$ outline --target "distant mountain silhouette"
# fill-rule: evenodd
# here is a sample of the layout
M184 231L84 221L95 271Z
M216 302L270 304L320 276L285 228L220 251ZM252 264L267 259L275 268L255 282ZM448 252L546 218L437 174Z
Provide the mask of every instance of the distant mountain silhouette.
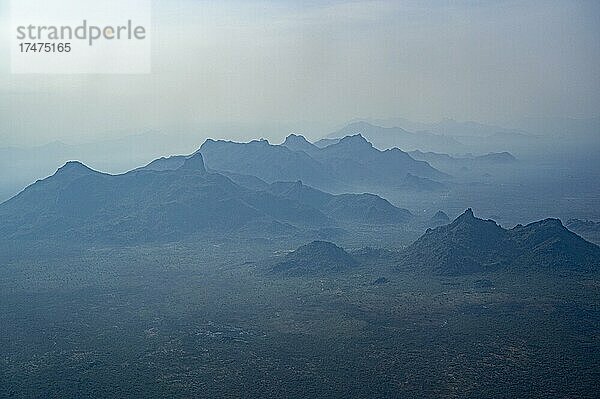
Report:
M358 121L349 124L341 129L328 135L327 138L339 138L350 135L360 134L381 149L397 147L407 151L412 150L447 151L458 151L462 148L462 144L453 137L430 133L431 132L411 132L399 127L386 127L378 126L362 121Z
M502 127L483 124L471 121L460 122L449 118L445 118L438 122L430 124L425 124L418 129L420 131L427 131L436 134L452 136L460 138L466 136L473 136L486 137L495 134L525 133L521 131L508 129Z
M155 160L144 166L136 169L139 170L152 170L156 171L175 170L181 167L186 160L187 156L179 155L168 157L162 157Z
M333 221L318 210L296 201L276 196L266 191L254 191L241 186L221 174L210 173L205 170L201 154L197 153L187 159L179 169L162 171L144 170L133 171L122 175L109 175L96 172L77 162L70 162L58 170L53 176L33 184L12 199L0 205L0 236L7 238L39 239L44 238L75 238L82 241L138 241L173 240L197 233L223 233L251 227L256 230L257 226L271 226L279 232L286 229L292 231L298 227L321 227L334 225Z
M446 184L441 183L437 181L431 179L419 177L412 174L408 173L403 180L399 183L397 187L404 190L409 190L421 192L425 192L442 191L447 188Z
M462 165L471 163L482 164L493 164L512 163L518 160L513 155L508 152L491 153L477 156L470 155L460 156L453 156L446 154L431 152L424 152L418 150L409 152L409 154L416 159L426 161L432 164L454 163Z
M406 153L398 149L380 151L359 135L345 137L338 142L322 149L309 143L304 137L290 134L283 145L271 145L265 140L246 143L207 140L200 149L209 168L220 171L252 175L270 183L278 181L295 181L300 180L309 185L330 192L345 192L357 189L376 190L383 187L407 188L427 191L443 188L443 184L432 180L448 177L447 175L433 168L426 162L414 160Z
M475 157L474 158L475 161L491 162L498 163L510 163L518 160L510 153L505 151L506 152L490 153Z
M511 165L517 163L517 158L508 152L499 152L476 156L471 154L461 155L450 155L442 153L428 152L424 152L417 150L409 153L413 158L427 162L436 168L455 176L465 175L465 173L474 173L480 176L491 177L490 173L485 173L484 170L496 170L493 168L499 168L502 170Z
M162 157L153 161L142 167L135 169L136 171L145 170L162 171L179 169L183 166L187 159L193 156L194 154L188 156L184 155L179 155L168 157ZM264 190L268 188L269 184L255 176L224 171L219 171L218 173L222 174L241 186L254 190Z
M383 151L377 149L360 134L344 137L338 142L322 149L314 154L315 158L326 163L340 174L344 171L348 174L353 173L356 178L361 179L363 176L379 173L379 180L391 180L398 181L398 177L403 177L407 174L428 178L444 178L448 176L431 167L427 162L417 161L405 152L397 148L390 149ZM405 174L398 176L399 171Z
M525 133L524 131L515 129L510 129L499 126L489 125L471 121L459 121L449 118L445 118L437 122L429 123L414 122L404 118L392 118L388 119L367 119L366 121L375 125L386 126L386 127L397 126L412 132L429 132L437 135L459 137L467 137L471 136L478 137L487 137L497 133Z
M324 138L312 143L316 146L320 148L324 148L328 146L339 142L341 138Z
M309 154L317 152L320 148L309 142L303 135L289 134L282 145L294 151L303 151Z
M195 234L229 234L235 232L251 234L294 234L303 231L333 231L340 223L383 224L407 223L413 217L409 211L395 207L383 198L370 194L354 194L332 195L297 182L269 184L253 176L226 172L228 176L206 170L201 151L188 156L163 158L140 169L120 175L110 175L97 172L78 162L68 162L53 175L30 186L17 196L0 205L0 238L42 239L49 238L75 238L79 241L121 242L177 240Z
M394 187L398 189L421 191L433 191L445 189L445 185L432 179L443 179L449 176L431 167L428 163L415 160L406 153L396 148L383 151L378 150L362 136L358 134L353 136L346 136L337 142L317 151L313 151L313 157L324 164L337 175L351 184L370 189L378 187Z
M343 190L344 185L319 162L303 151L294 151L282 145L273 145L264 140L257 140L246 143L240 143L221 140L217 141L208 139L201 147L199 151L203 154L207 167L214 170L255 176L269 183L280 181L292 181L301 180L307 184L318 188L327 187Z
M373 194L348 194L332 195L307 186L299 181L294 183L284 182L273 183L268 190L278 196L294 200L319 210L333 219L372 224L391 224L406 223L415 217L407 210L396 207L383 198Z
M600 266L600 248L569 231L556 219L548 219L525 226L518 226L510 230L504 229L491 220L484 220L474 217L472 210L469 209L451 223L428 231L404 251L402 262L406 267L413 267L424 272L445 275L459 275L477 272L492 271L507 268L570 269L588 270Z
M310 243L302 246L287 255L272 268L274 272L292 276L311 275L317 275L343 271L349 269L358 265L358 262L348 253L345 250L330 242L324 241L314 241Z
M82 163L77 161L70 161L65 163L65 165L58 169L56 174L60 178L62 182L71 181L80 177L92 174L102 174L88 167Z

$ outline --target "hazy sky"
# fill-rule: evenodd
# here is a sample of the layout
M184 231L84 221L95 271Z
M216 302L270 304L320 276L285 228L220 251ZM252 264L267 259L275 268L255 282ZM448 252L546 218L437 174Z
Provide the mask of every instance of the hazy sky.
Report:
M0 1L0 21L2 25L0 68L0 146L12 144L42 144L52 140L83 141L152 129L167 132L199 132L213 136L280 138L293 130L314 137L356 117L388 118L403 117L419 121L432 121L445 117L496 123L532 116L594 117L600 115L600 7L597 1L294 1L197 1L185 0L153 1L153 74L147 75L11 75L6 28L8 16L6 0Z

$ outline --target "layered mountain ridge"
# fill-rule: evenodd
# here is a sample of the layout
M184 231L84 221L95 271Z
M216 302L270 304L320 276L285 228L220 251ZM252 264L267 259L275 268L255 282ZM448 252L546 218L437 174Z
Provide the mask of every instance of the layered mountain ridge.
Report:
M416 160L406 153L398 149L378 150L361 135L346 136L336 143L321 149L307 141L302 135L289 135L282 145L273 145L264 140L257 140L246 143L242 143L220 140L207 140L199 150L204 156L208 168L213 170L253 175L269 183L277 181L295 181L300 180L313 187L330 192L337 193L353 191L357 188L376 190L385 187L430 189L442 189L444 185L434 180L448 178L446 174L432 167L426 162Z
M268 184L247 175L233 175L229 177L206 169L201 151L187 157L165 158L150 164L151 168L142 168L120 175L111 175L97 172L78 162L68 162L53 175L30 186L22 192L0 206L0 237L14 239L73 239L90 242L136 242L176 240L196 234L230 234L238 231L247 234L294 234L306 230L333 227L345 222L374 224L381 223L405 223L412 217L409 211L395 207L386 200L371 194L354 194L334 195L306 186L299 182Z

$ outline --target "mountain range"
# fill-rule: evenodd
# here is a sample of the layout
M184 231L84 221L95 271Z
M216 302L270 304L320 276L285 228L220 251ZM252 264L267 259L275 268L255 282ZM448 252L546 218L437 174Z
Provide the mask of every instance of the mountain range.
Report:
M176 241L202 235L258 237L312 237L323 231L368 231L372 234L397 234L390 226L411 226L413 233L426 226L433 227L403 251L397 251L389 261L401 267L434 274L456 275L513 268L536 267L588 270L598 265L599 249L562 225L559 219L547 219L506 230L493 221L476 218L470 209L450 223L448 216L440 211L432 218L419 217L377 195L364 192L384 189L439 190L445 186L437 181L451 177L430 165L458 164L490 164L504 166L517 161L512 154L505 152L476 156L453 157L445 154L417 151L407 153L397 148L379 150L361 134L351 134L318 146L300 135L289 135L281 145L274 145L263 139L244 143L209 139L193 154L158 158L144 166L122 174L113 175L96 171L77 161L69 161L51 176L37 181L0 206L0 240L69 240L88 243L136 243ZM595 224L572 220L568 225L580 230L597 230ZM313 246L330 254L341 254L321 243ZM305 255L312 246L299 251Z
M340 227L351 229L361 225L378 226L407 224L415 220L415 215L374 194L333 194L319 190L300 181L267 182L255 176L230 171L221 173L205 168L203 150L191 155L157 159L146 166L120 175L112 175L94 171L78 161L68 162L51 176L36 182L16 196L0 205L0 238L4 240L70 240L93 243L135 243L182 240L196 235L297 236L307 232ZM469 209L449 224L447 215L441 211L425 223L438 227L429 230L404 250L392 252L389 262L401 268L442 275L458 275L515 268L533 268L577 270L588 271L600 265L600 248L570 231L557 219L547 219L506 230L493 221L478 219ZM373 163L383 168L401 164L402 160L412 163L411 158L401 153L375 150L360 136L352 136L334 145L339 147L334 150L306 148L315 154L315 159L305 152L259 142L253 144L277 155L289 151L297 155L296 160L315 162L330 159L331 154L370 154ZM356 264L346 254L320 241L291 254L280 268L311 270L306 264L298 266L302 258L312 264L323 256L326 270L340 269L342 264ZM305 146L301 138L295 137L287 142ZM254 151L235 146L241 153Z
M600 247L587 241L565 228L558 219L546 219L523 226L519 225L511 229L504 229L492 220L485 220L474 217L473 210L469 209L450 223L436 228L430 229L406 249L393 251L367 248L349 254L333 244L320 242L304 245L288 255L275 266L274 270L306 274L320 274L326 272L340 272L358 264L387 265L395 265L396 270L408 270L427 275L456 276L489 272L517 272L539 270L546 272L553 271L575 271L584 272L597 271L600 266Z
M178 240L194 234L220 234L237 232L243 234L293 234L308 229L333 227L345 222L374 224L387 223L405 223L413 217L409 211L394 206L384 199L372 194L354 194L334 195L306 186L302 182L268 184L257 178L245 175L226 176L206 169L200 151L190 156L157 160L147 167L116 176L97 172L78 162L68 162L53 175L31 185L18 195L0 205L0 237L12 239L19 238L33 240L50 238L100 242L137 242Z
M492 220L485 220L474 217L473 210L469 209L449 224L428 230L425 234L407 248L402 254L402 266L425 272L446 275L457 275L477 272L494 271L511 268L573 269L588 270L600 267L600 248L565 228L559 219L546 219L523 226L519 225L511 229L504 229Z
M514 122L504 127L472 122L463 122L447 119L432 123L417 123L401 118L383 120L371 119L355 120L327 135L329 137L314 143L319 147L332 144L347 135L361 134L379 148L398 147L405 151L419 150L425 152L452 153L477 153L509 151L520 158L524 154L531 155L531 149L544 145L544 151L564 152L566 146L571 151L596 153L598 148L597 133L600 119L532 118ZM11 170L12 173L0 174L0 201L9 198L33 180L49 176L58 165L72 159L77 159L97 169L112 173L122 173L167 151L171 153L185 152L194 147L200 137L207 136L178 131L165 133L151 131L141 134L133 134L113 139L77 144L57 141L34 147L17 147L4 143L0 150L0 170ZM207 126L200 130L207 132L211 131L221 135L239 135L239 131L227 126Z
M516 157L508 152L494 152L481 155L466 154L458 155L451 155L442 153L415 151L408 152L415 159L425 161L437 169L456 177L468 175L472 177L477 176L487 176L491 173L495 174L517 169L520 165Z
M428 123L416 122L403 118L392 118L390 119L366 119L365 121L371 124L386 127L392 127L396 126L411 132L428 132L436 135L449 136L457 138L464 137L488 137L497 134L520 134L524 135L529 134L521 127L509 128L487 124L471 121L459 121L449 118L444 118L438 121Z
M347 221L370 224L400 224L408 222L414 218L410 211L394 206L386 200L376 195L367 193L361 194L342 194L334 195L312 188L299 181L294 183L286 182L279 182L271 184L268 191L276 196L299 202L305 205L318 209L336 220Z
M543 147L545 152L556 153L579 151L586 146L593 146L597 149L597 140L593 140L597 131L593 129L594 123L583 123L568 122L561 125L562 134L548 134L544 131L533 134L528 131L516 128L505 128L472 122L457 122L449 119L434 123L414 123L400 119L390 120L361 120L355 121L329 134L322 140L315 143L319 147L329 145L347 135L361 134L376 146L381 149L399 147L406 151L416 151L459 154L468 153L511 152L520 158L527 157L535 157L541 155L535 150ZM570 135L569 131L583 131L589 133ZM547 132L556 132L556 129L548 129Z
M277 181L300 181L313 187L336 193L365 190L377 191L378 188L389 187L429 190L443 188L443 185L434 179L447 179L448 175L432 167L426 162L413 159L409 154L396 148L383 151L376 148L361 135L348 136L325 148L320 148L307 141L303 136L289 135L282 145L273 145L264 140L258 140L247 143L207 140L198 151L203 154L207 167L214 170L255 176L269 183Z
M361 121L351 123L339 130L329 134L326 139L338 139L346 136L359 134L363 136L379 148L401 148L407 151L414 150L422 150L446 152L458 152L465 147L456 139L452 137L425 131L414 132L398 127L383 127Z

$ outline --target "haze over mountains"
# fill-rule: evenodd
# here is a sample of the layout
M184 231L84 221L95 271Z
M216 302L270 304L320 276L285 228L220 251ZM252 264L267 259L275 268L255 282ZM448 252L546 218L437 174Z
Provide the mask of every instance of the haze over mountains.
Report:
M300 182L265 184L264 189L254 189L238 184L224 175L206 170L201 152L175 160L182 161L176 169L139 169L120 175L110 175L94 171L79 162L68 162L50 177L33 184L17 196L0 205L0 232L3 238L22 238L30 240L53 238L75 238L86 241L110 242L127 241L139 242L181 239L192 234L210 233L218 234L239 232L249 234L289 234L303 229L332 227L343 221L372 224L403 223L413 218L409 211L395 207L385 200L373 194L354 194L332 195L304 185Z
M508 138L512 136L580 136L593 136L600 128L600 117L580 119L559 117L541 118L532 117L510 122L503 126L482 123L471 121L459 121L449 118L445 118L435 122L428 123L416 122L403 118L376 119L370 118L353 122L362 122L387 128L398 127L411 132L426 132L437 135L448 136L456 138L502 136Z
M325 148L320 148L307 141L303 136L295 135L288 136L282 145L274 145L265 140L256 140L246 143L208 139L197 152L202 153L208 168L233 175L250 175L270 183L278 181L301 181L311 186L333 192L353 191L363 189L375 189L387 186L424 190L441 188L444 186L432 179L446 179L448 175L430 166L427 162L418 161L399 149L378 150L359 134L352 136L348 136ZM155 160L141 169L163 170L179 168L186 156L173 156Z
M7 173L0 173L0 201L6 200L34 181L50 176L61 165L70 160L79 160L95 169L110 173L123 173L164 154L166 150L170 152L179 153L186 151L198 142L198 138L178 134L177 140L173 140L172 135L155 132L147 132L142 134L126 135L120 138L86 143L68 143L57 141L33 147L24 148L18 147L0 147L0 170Z
M454 276L500 272L525 273L534 271L551 272L570 271L591 273L597 272L600 265L600 247L587 241L565 228L559 219L546 219L523 226L519 225L511 229L504 229L492 220L485 220L475 217L472 210L468 209L451 223L427 230L421 237L405 249L394 251L380 251L368 249L357 251L357 258L332 243L317 241L304 245L287 255L273 267L273 271L287 275L324 275L348 270L360 263L388 263L399 269L425 275Z
M527 136L540 134L538 128L542 121L534 128L534 124L530 124L528 129L522 127L519 123L515 123L513 127L506 127L481 123L472 121L466 121L462 122L449 118L444 118L436 122L428 123L416 122L403 118L391 118L387 119L366 119L365 122L387 128L398 127L413 132L425 132L436 135L454 137L486 137L502 135L506 136L517 135Z
M425 149L431 151L446 151L455 152L460 151L462 144L452 137L426 132L413 133L398 127L383 127L370 124L366 122L356 122L348 125L340 130L328 135L327 138L338 138L359 133L375 144L378 148L390 148L397 147L409 151L420 149Z
M399 227L417 229L422 225L443 226L427 230L420 238L388 261L417 271L443 275L453 275L542 266L548 269L594 270L600 260L600 249L565 228L558 219L548 219L507 230L492 221L475 218L470 208L448 225L448 216L440 210L430 219L415 216L408 210L397 207L375 194L332 194L307 185L306 181L336 190L345 185L364 186L370 178L372 186L398 184L396 176L410 176L410 172L439 177L446 176L423 161L417 161L401 150L378 151L360 135L348 136L324 148L318 148L299 136L289 136L284 145L272 145L265 141L241 143L208 140L192 155L160 158L141 168L119 175L111 175L95 171L76 161L68 162L53 175L35 183L13 198L0 205L0 237L4 240L76 240L81 243L135 243L168 242L205 236L272 237L315 237L333 229L361 236L365 225L370 230L392 231ZM275 269L294 274L313 270L317 261L326 270L340 269L345 264L356 264L342 249L318 241L291 254ZM462 158L474 162L516 162L508 153L474 158ZM205 157L211 160L211 170L205 166ZM455 158L442 157L447 162L458 162Z
M461 155L416 150L407 152L395 147L381 151L364 137L370 133L377 139L387 138L402 139L405 133L379 127L363 122L348 125L334 136L352 131L351 135L314 144L301 135L290 134L281 145L272 144L265 140L256 140L245 143L209 139L192 155L163 156L118 178L123 179L137 176L154 181L150 172L181 173L189 169L206 170L248 192L256 191L276 197L296 195L300 197L284 199L302 204L302 195L312 199L306 204L318 213L311 220L330 218L364 223L407 222L411 213L404 208L425 212L429 218L440 209L456 214L469 205L477 206L491 216L501 212L500 220L504 222L508 219L513 223L525 220L530 221L536 217L512 215L517 210L494 206L494 213L484 208L492 202L481 200L491 196L510 201L543 190L548 192L548 208L560 205L560 212L551 214L567 218L581 217L594 218L597 214L589 213L589 205L566 208L553 198L566 195L560 190L572 185L569 169L566 175L536 171L539 167L506 151L476 155L466 153ZM589 182L594 177L594 169L578 168L579 174L572 191L590 190L590 198L582 197L583 202L598 201ZM485 129L485 125L467 124L473 136ZM311 202L314 198L308 192L314 189L322 191L320 203ZM102 183L118 177L94 172ZM330 194L361 193L367 192L377 194L354 197ZM285 224L290 216L273 215L274 219ZM288 191L283 190L278 182L293 182ZM440 145L446 145L442 141L453 137L436 133L436 139L441 138ZM420 134L412 133L406 137L419 140ZM519 191L508 193L498 193L506 188ZM62 179L62 170L52 179ZM518 134L505 129L501 134ZM377 195L390 199L392 203L381 199ZM198 165L192 165L193 160L201 160ZM523 213L530 212L530 208L522 208ZM421 146L425 146L427 140L421 140ZM541 183L548 186L533 188ZM355 208L370 211L356 212ZM541 217L550 213L539 212ZM537 179L533 184L529 183L532 178ZM92 194L101 198L101 193ZM27 192L36 191L31 187Z
M460 122L448 118L434 123L417 123L400 118L391 119L369 119L355 121L330 134L318 145L348 135L360 133L379 148L399 147L406 151L419 150L425 152L433 152L455 154L475 153L480 155L491 152L509 152L520 157L544 158L544 153L551 154L577 152L587 153L591 148L600 149L600 144L597 136L600 131L600 118L580 119L558 118L531 118L511 123L509 127L497 126L468 121Z
M94 171L79 163L68 163L53 176L35 184L0 207L0 213L6 217L0 228L9 236L47 237L71 234L93 239L95 232L106 232L111 240L171 240L179 237L216 231L253 231L290 234L334 228L356 231L356 224L406 226L412 237L419 236L421 227L441 225L445 220L433 215L441 209L455 215L470 204L504 224L535 220L550 215L568 218L597 218L589 203L598 202L598 196L587 182L593 180L594 169L584 168L586 157L581 157L582 167L574 163L579 173L573 180L571 168L562 173L544 172L530 160L519 158L507 151L476 154L466 153L451 154L422 150L434 143L446 149L461 144L456 133L462 129L467 132L461 136L488 139L498 134L518 136L518 140L538 140L537 136L510 129L501 129L480 124L443 121L429 129L435 133L410 132L400 128L381 127L365 122L354 122L329 136L337 137L312 143L300 134L289 134L282 144L273 144L263 139L245 143L208 139L191 155L163 156L122 175L111 175ZM536 201L516 214L516 208L503 205L535 195ZM575 206L567 207L560 202L568 190L582 194ZM401 146L380 150L366 137L385 147L390 140ZM572 129L579 132L594 124L580 122ZM47 151L55 156L69 146L61 145ZM535 211L532 206L558 209L560 212ZM401 150L414 145L419 148L408 152ZM542 199L536 193L541 191L548 192ZM59 227L53 225L64 217Z
M480 1L317 0L303 1L68 1L16 0L0 2L0 26L70 23L77 37L83 16L91 23L119 23L128 18L145 33L143 40L121 40L137 61L148 73L122 75L107 32L90 48L104 57L80 58L90 54L74 44L72 54L43 54L42 45L25 46L31 62L43 67L42 57L77 57L60 68L111 69L113 73L20 74L14 57L0 57L0 62L0 191L0 399L209 398L278 399L594 399L600 397L600 66L600 0ZM0 47L19 51L7 35Z
M319 148L311 144L300 136L289 136L282 145L273 145L264 140L241 143L207 140L199 150L204 156L208 167L229 172L250 174L268 182L300 180L309 185L330 191L342 192L354 187L366 189L390 185L400 187L407 184L407 177L415 176L423 180L424 186L432 179L439 179L448 176L424 162L415 160L406 153L398 149L393 149L382 151L377 149L360 135L343 137L339 142L325 148Z
M404 151L435 152L445 154L468 154L482 155L492 152L508 152L520 159L556 153L563 157L567 156L577 160L593 158L592 154L600 150L600 144L597 138L598 118L586 120L570 119L530 119L509 127L502 127L470 122L459 122L447 119L431 124L411 122L400 118L395 119L355 121L328 135L336 138L316 142L318 146L334 143L342 136L360 134L380 149L397 147ZM33 181L49 176L58 166L69 160L77 159L96 169L111 173L122 173L160 156L177 153L189 153L207 134L197 134L192 132L171 134L155 132L151 132L86 144L68 144L56 142L31 148L5 147L0 149L0 170L8 170L12 172L0 174L0 201L7 199ZM211 132L218 135L231 129ZM311 147L305 147L307 153L311 152Z

